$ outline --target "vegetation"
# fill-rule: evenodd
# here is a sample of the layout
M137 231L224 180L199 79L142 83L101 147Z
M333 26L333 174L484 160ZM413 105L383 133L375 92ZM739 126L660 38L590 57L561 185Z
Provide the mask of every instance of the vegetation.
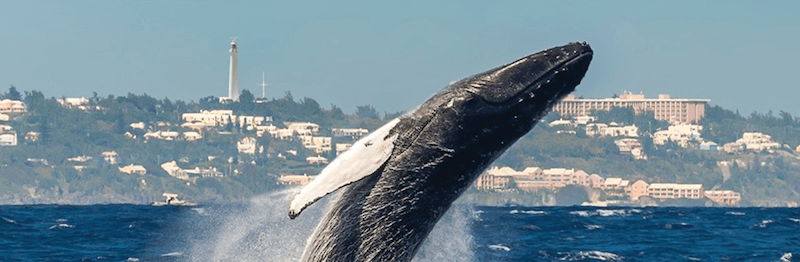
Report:
M316 154L305 150L298 139L281 140L266 136L257 138L257 143L265 149L252 155L238 153L235 146L243 137L255 137L255 131L230 124L203 131L203 139L197 141L142 139L145 132L155 130L187 131L180 126L182 113L228 108L238 115L270 116L277 125L290 121L306 121L320 124L320 135L330 136L332 127L346 127L376 129L389 119L400 116L402 112L380 114L370 105L358 106L354 114L346 114L336 105L324 108L311 98L295 100L289 91L282 98L259 101L247 90L243 90L239 102L221 103L216 96L203 97L196 102L154 98L146 94L100 97L95 92L83 109L62 106L54 96L49 98L39 91L20 92L13 86L0 97L25 101L28 112L12 114L9 123L19 135L19 146L0 148L0 203L56 202L77 203L97 201L142 203L159 199L162 192L176 192L198 201L242 199L285 187L276 181L281 174L316 174L324 166L306 163L305 158ZM528 166L576 168L605 177L620 177L634 181L638 179L655 182L702 183L706 188L731 189L741 193L747 205L774 205L797 204L800 194L800 161L794 149L800 142L800 119L780 110L779 115L754 113L747 117L718 106L709 106L701 123L704 127L703 138L721 145L739 139L745 131L762 132L787 145L773 154L754 152L731 154L680 147L674 144L655 147L648 135L667 128L667 123L654 120L652 114L635 115L632 110L623 108L597 113L597 122L634 124L640 129L640 140L649 160L634 160L631 156L620 154L613 138L589 137L580 129L574 134L557 133L561 129L541 124L511 147L495 164L520 169ZM183 181L169 176L159 165L174 160L183 168L215 168L226 176ZM541 192L520 194L507 201L510 193L491 193L468 191L469 198L483 197L493 203L518 203L526 198L541 204L558 202ZM130 175L119 172L117 168L129 164L144 165L148 175ZM105 151L117 151L119 164L107 163L99 154ZM91 160L81 163L66 160L78 156L91 156ZM130 123L145 122L146 130L131 128ZM28 132L39 132L37 140L23 139ZM545 117L548 122L562 117L552 113ZM729 167L720 166L721 161L735 163ZM332 160L336 152L321 155ZM344 138L335 138L333 143L344 142ZM79 171L74 166L86 166ZM287 154L296 149L297 154ZM127 133L137 138L128 138Z

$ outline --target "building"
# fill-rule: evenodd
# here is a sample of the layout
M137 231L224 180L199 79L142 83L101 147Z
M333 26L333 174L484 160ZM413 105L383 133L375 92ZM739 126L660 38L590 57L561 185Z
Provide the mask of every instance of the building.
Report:
M196 141L202 139L203 137L201 134L195 131L186 131L188 132L183 132L183 136L186 141Z
M587 99L577 98L573 95L569 95L554 106L553 110L564 116L568 115L573 116L587 116L592 115L594 111L603 110L608 111L612 108L632 108L636 114L640 114L644 112L653 112L656 120L684 123L697 123L704 115L705 105L711 100L707 99L672 99L669 95L663 94L659 95L657 99L646 99L643 94L637 94L625 93L616 98Z
M332 133L333 137L352 137L353 139L357 139L362 137L368 134L370 132L366 129L362 128L332 128Z
M628 195L631 200L635 201L639 199L640 197L644 196L648 196L648 190L649 184L646 182L642 180L638 180L625 189L625 193Z
M100 155L102 155L105 161L112 165L117 164L117 158L118 154L114 151L105 151Z
M17 135L15 131L6 131L1 133L0 134L0 146L15 146L18 144Z
M123 173L130 174L134 174L145 175L147 172L146 168L141 165L135 165L131 164L123 167L118 167L119 171Z
M6 114L0 114L0 121L8 121L10 120L10 116Z
M700 199L704 197L704 192L702 184L687 184L665 183L653 183L648 186L648 196L661 200L682 198L693 199Z
M654 133L652 137L653 139L653 144L658 145L665 145L669 140L678 144L682 147L686 147L690 141L700 141L703 128L703 126L682 123L669 126L667 130L661 130Z
M737 139L736 144L742 145L748 150L760 152L766 150L770 150L780 148L780 144L771 140L771 136L757 132L744 132L741 139Z
M26 112L26 108L24 102L17 100L3 99L5 100L0 100L0 113L17 113Z
M62 106L68 108L74 108L76 107L82 110L87 110L88 108L86 105L90 104L88 99L84 97L79 97L81 98L61 98L57 99L57 102Z
M280 183L286 185L305 185L311 182L315 177L316 176L298 175L280 175L282 176L278 179Z
M721 205L736 205L742 199L740 194L730 190L709 190L704 192L705 196L711 200Z
M313 156L311 157L307 157L306 160L309 164L328 164L329 162L327 158L319 156Z
M634 125L624 126L620 126L612 122L611 124L595 123L587 124L585 128L586 134L589 136L593 136L598 135L602 137L615 137L619 136L630 137L638 137L638 128Z
M246 137L241 140L241 141L237 142L237 149L239 153L243 153L247 154L254 155L257 146L256 139L252 137Z
M225 125L236 120L236 116L234 115L232 110L211 110L209 111L203 110L199 113L182 113L182 119L186 122L181 126L186 125L201 124L206 127L224 126Z

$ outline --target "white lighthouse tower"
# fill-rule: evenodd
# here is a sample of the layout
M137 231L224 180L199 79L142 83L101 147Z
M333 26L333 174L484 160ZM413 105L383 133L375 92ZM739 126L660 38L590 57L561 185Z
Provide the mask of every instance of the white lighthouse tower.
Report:
M238 72L237 68L238 60L237 55L238 57L238 50L236 42L236 37L232 37L231 47L229 51L230 55L230 59L229 78L228 98L232 101L239 101L238 78Z

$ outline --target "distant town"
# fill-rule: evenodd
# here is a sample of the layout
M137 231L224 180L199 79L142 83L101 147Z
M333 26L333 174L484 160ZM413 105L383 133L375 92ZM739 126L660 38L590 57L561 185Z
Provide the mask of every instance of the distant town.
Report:
M306 184L337 155L347 150L354 142L402 112L380 115L370 105L360 106L354 115L346 115L337 106L324 110L311 98L296 101L288 91L285 98L268 100L264 96L262 78L262 97L256 98L247 90L239 90L237 72L238 46L235 39L231 42L228 95L224 97L203 97L198 103L155 99L146 95L73 97L47 98L39 91L19 92L14 86L0 96L0 172L0 203L71 203L87 197L95 197L107 202L133 202L150 201L166 192L188 193L190 197L216 199L239 198L289 186ZM709 104L709 99L674 98L667 94L648 99L641 94L623 92L608 98L584 98L571 95L558 102L532 133L524 137L476 181L473 189L477 191L527 194L559 191L571 185L603 193L605 199L588 201L587 205L651 203L676 199L707 200L717 205L799 206L800 198L800 119L782 111L779 115L754 113L747 117ZM110 176L109 170L125 176Z

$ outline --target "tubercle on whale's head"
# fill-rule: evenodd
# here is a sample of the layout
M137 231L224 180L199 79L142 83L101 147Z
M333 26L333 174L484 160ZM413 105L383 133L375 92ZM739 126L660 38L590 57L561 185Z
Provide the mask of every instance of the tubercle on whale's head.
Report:
M491 105L500 106L518 106L518 104L535 104L548 106L574 90L586 73L593 55L593 51L589 45L584 43L572 43L562 46L551 48L522 58L510 63L459 81L464 91L471 93Z

